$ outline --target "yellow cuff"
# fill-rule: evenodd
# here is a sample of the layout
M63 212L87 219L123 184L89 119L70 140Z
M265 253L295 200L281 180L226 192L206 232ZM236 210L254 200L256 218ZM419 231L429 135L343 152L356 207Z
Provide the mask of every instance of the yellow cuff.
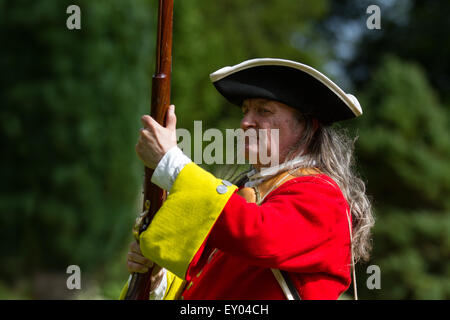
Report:
M119 300L124 300L128 290L128 286L129 282L128 280L122 289L121 294L120 292Z
M222 180L217 178L197 165L193 161L184 167L178 175L173 185L169 196L155 216L147 230L140 235L140 247L144 256L169 270L180 278L185 279L186 272L192 259L203 243L227 202L237 188L233 185L225 185Z
M172 273L168 271L167 271L166 275L167 279L167 287L163 300L178 300L182 293L184 289L186 282Z

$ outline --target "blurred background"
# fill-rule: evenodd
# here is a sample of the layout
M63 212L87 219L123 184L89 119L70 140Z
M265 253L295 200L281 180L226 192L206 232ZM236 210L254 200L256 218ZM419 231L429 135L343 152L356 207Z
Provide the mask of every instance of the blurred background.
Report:
M133 222L140 209L143 168L135 153L141 114L149 113L151 77L154 69L157 0L40 1L0 0L0 135L1 139L0 230L0 299L116 299L128 276L125 263ZM216 92L209 79L210 73L224 66L259 57L278 57L306 63L325 73L344 89L358 97L365 114L356 120L341 124L357 136L356 150L359 172L365 181L375 209L376 225L373 231L373 252L371 260L357 268L359 299L450 299L450 18L450 1L396 0L371 1L291 0L199 0L175 1L174 20L172 101L177 107L178 127L192 130L194 120L203 120L203 129L239 127L240 110L230 105ZM74 3L81 8L81 30L68 30L66 8ZM81 270L81 290L67 290L68 265L78 265ZM368 265L378 265L381 271L381 289L367 289ZM365 12L370 4L381 8L381 29L368 29L366 23L371 14ZM352 298L351 287L343 298Z

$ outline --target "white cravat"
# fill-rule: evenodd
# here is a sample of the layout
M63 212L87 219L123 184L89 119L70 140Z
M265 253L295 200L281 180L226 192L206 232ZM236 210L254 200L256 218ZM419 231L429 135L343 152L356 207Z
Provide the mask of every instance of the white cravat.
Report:
M278 165L266 168L264 167L259 171L253 168L246 176L250 179L245 183L245 187L252 187L258 185L264 181L276 175L281 172L282 172L303 166L308 167L315 166L316 161L311 159L308 155L299 155L293 159Z

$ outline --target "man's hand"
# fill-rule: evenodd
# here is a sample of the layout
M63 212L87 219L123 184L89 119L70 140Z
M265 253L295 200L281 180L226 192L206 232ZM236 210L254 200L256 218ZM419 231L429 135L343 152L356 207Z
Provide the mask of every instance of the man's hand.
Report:
M151 278L151 286L150 291L156 289L160 283L164 275L163 270L160 266L149 260L142 255L139 244L135 241L130 244L130 250L127 255L127 268L130 273L144 273L148 272L150 268L153 268Z
M177 145L176 130L176 123L175 106L171 105L168 110L166 117L166 128L160 125L151 117L145 114L141 119L142 123L144 127L140 129L140 135L135 148L138 156L143 163L148 167L154 170L165 153L173 147Z
M135 241L130 244L130 249L128 253L127 254L127 268L130 273L145 273L149 271L149 268L152 268L154 265L154 263L143 256L140 250L140 248L139 244Z

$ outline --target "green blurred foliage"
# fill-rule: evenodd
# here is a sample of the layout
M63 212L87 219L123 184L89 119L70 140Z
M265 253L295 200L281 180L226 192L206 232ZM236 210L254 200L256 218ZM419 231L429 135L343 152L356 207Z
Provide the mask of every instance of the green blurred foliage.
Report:
M112 259L117 259L122 247L131 240L130 230L137 206L141 169L134 152L140 115L148 108L148 94L149 72L154 44L153 9L146 1L76 1L81 8L82 29L71 31L66 28L66 8L75 1L0 1L0 27L2 31L1 76L1 131L3 151L1 159L2 179L0 198L1 251L2 259L0 274L3 281L10 283L21 277L31 278L35 273L48 272L64 273L68 265L77 263L85 273L94 272L102 273Z
M362 104L366 113L357 122L359 138L357 154L362 171L368 182L368 192L374 199L374 205L377 221L374 230L372 263L380 266L382 290L368 290L364 284L360 286L363 298L404 299L450 299L450 195L450 147L449 120L433 89L428 82L424 71L415 64L403 61L387 55L373 75L361 96ZM360 270L361 279L364 279L365 265Z
M376 67L381 61L383 54L390 54L406 60L413 60L426 70L426 77L445 102L450 102L450 42L442 39L447 39L450 28L450 21L448 17L450 10L450 2L445 0L426 1L422 0L396 0L391 7L383 10L383 33L378 35L369 33L361 43L358 54L349 65L349 70L355 70L354 79L359 83L367 80L366 76L371 74Z
M396 0L384 1L362 0L358 1L350 0L331 1L329 12L320 23L320 29L325 32L324 36L329 42L342 41L342 35L351 33L344 52L352 51L349 47L356 45L354 54L345 61L345 74L351 78L351 82L358 88L368 82L386 54L392 55L408 61L413 61L425 70L425 77L447 105L450 100L450 42L445 40L450 29L450 21L448 17L450 10L450 2L446 0L436 0L432 1L420 0ZM366 10L369 5L377 5L380 9L381 29L370 30L365 27L367 17ZM347 29L356 26L357 30Z

